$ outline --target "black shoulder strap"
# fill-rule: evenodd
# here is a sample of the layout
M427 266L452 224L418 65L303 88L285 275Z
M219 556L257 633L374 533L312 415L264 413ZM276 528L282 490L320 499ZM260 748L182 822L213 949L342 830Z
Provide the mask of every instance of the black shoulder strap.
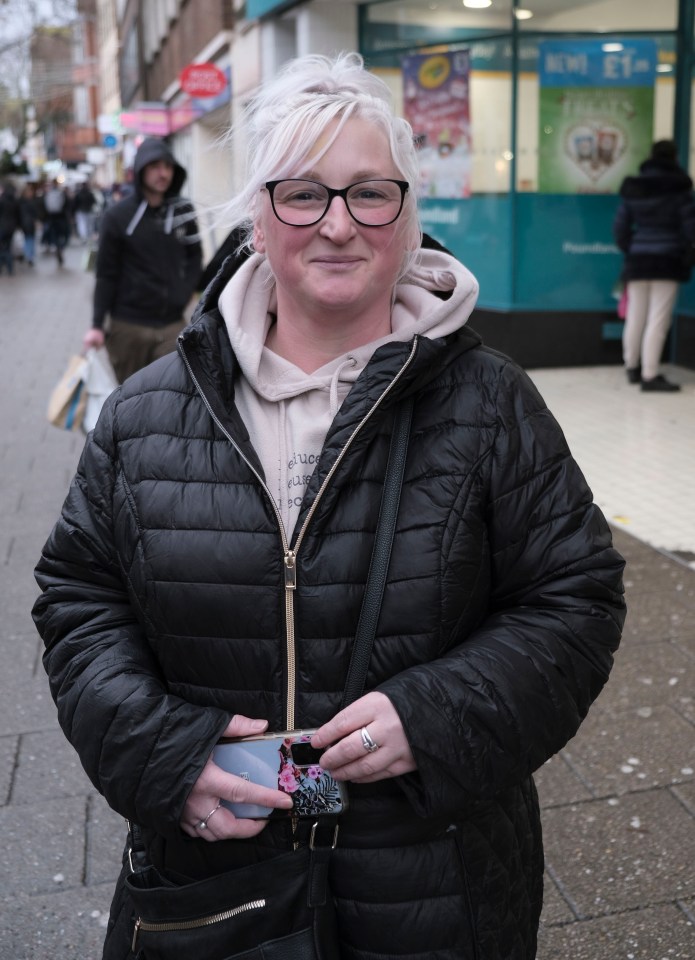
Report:
M378 622L392 548L407 453L413 406L413 398L407 398L397 409L391 441L380 510L368 576L341 706L343 708L361 696L364 688L371 653Z

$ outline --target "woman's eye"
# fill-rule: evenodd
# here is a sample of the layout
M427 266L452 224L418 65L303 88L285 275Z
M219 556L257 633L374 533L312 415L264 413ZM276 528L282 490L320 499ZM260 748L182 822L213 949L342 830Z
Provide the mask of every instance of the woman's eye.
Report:
M300 203L323 202L324 198L320 196L318 192L306 189L301 189L285 195L281 195L279 198L281 203Z
M379 199L386 199L385 194L373 188L364 188L355 192L354 197L356 199L364 200Z

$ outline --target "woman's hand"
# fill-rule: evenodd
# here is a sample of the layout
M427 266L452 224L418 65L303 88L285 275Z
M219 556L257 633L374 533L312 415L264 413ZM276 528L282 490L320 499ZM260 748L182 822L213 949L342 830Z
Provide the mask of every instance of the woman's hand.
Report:
M253 837L262 831L268 820L255 820L238 818L229 810L219 805L222 800L257 804L268 807L291 809L292 801L288 794L252 783L242 778L224 771L209 758L188 797L180 823L181 829L190 836L210 841ZM221 735L227 737L247 736L264 732L267 727L267 721L235 715Z
M328 747L320 758L320 765L330 772L336 780L367 783L401 775L415 770L416 766L398 714L388 697L378 692L371 692L362 697L337 714L333 719L319 728L312 738L312 745L319 748ZM373 742L378 746L370 751L367 747ZM362 729L366 729L366 736L363 741Z

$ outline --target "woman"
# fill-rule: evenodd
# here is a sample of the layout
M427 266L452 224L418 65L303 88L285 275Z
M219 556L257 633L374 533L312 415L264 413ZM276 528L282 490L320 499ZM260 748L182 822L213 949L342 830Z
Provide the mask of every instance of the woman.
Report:
M695 208L692 179L679 165L676 145L671 139L654 142L649 156L640 166L639 175L626 177L620 188L621 203L616 214L613 230L616 243L625 255L623 277L627 285L627 308L623 338L623 354L628 382L641 385L641 390L647 392L678 392L681 386L668 380L658 372L664 345L670 326L679 283L686 282L690 276L695 246Z
M218 737L316 726L322 765L347 784L350 804L330 866L344 957L530 958L535 955L543 870L538 804L531 774L572 737L609 673L623 618L620 555L555 422L525 374L465 327L478 289L470 273L445 252L420 250L415 196L417 161L409 125L392 115L387 88L353 54L295 60L249 107L249 181L230 209L239 224L247 214L254 254L222 270L206 293L178 351L127 380L106 405L36 574L43 591L33 613L47 646L45 661L61 721L93 781L115 810L141 825L149 859L179 881L208 877L294 844L288 822L236 819L220 800L287 807L287 796L225 773L209 759ZM410 443L393 552L364 697L339 709L370 558L394 413L405 397L415 398ZM127 957L132 922L119 885L112 912L107 956Z

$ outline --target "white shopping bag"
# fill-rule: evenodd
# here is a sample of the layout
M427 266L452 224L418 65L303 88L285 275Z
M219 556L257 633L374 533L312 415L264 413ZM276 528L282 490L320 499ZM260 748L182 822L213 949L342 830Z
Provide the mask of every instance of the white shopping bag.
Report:
M93 430L105 400L118 385L117 380L106 349L102 347L89 349L86 354L87 369L84 377L84 381L87 394L87 403L82 425L85 432Z

